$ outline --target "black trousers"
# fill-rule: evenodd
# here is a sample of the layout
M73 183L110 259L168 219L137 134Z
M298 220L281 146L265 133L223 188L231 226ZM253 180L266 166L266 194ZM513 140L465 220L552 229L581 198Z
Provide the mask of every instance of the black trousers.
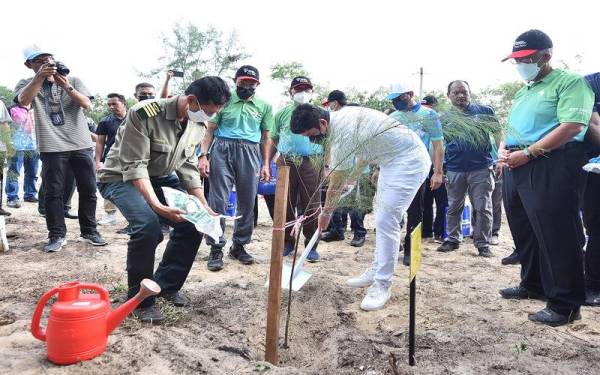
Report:
M422 222L423 218L423 214L424 194L426 188L426 182L424 182L419 189L416 194L407 211L407 219L406 234L404 242L404 247L405 255L410 254L411 242L411 234L414 229Z
M531 291L542 293L548 298L547 307L561 314L567 314L579 308L585 298L582 248L585 240L579 210L582 201L586 176L582 168L587 160L583 145L577 142L572 142L555 151L549 153L513 170L505 169L503 196L508 223L515 243L521 265L521 285Z
M433 168L425 182L425 188L423 202L423 237L430 237L435 234L437 236L444 236L446 220L446 210L448 206L448 199L446 185L442 184L437 190L430 190L431 177L433 173ZM434 200L436 205L435 216L434 220L433 206Z
M596 291L600 290L600 174L593 173L589 173L587 177L587 182L584 196L583 215L583 219L587 234L589 236L585 254L585 283L587 289Z
M355 236L360 237L365 237L367 232L366 228L364 226L364 218L367 213L363 210L352 208L345 208L336 208L332 215L330 224L327 231L333 232L341 236L345 233L347 226L348 216L350 216L351 225L351 229Z
M65 213L69 212L71 208L71 201L76 187L75 184L75 178L73 173L69 168L66 172L66 177L64 193L63 197L63 201L64 209ZM43 215L45 215L45 197L44 180L42 179L41 185L38 194L38 212ZM43 175L43 164L42 166L42 177Z
M73 151L40 153L41 159L43 163L42 176L45 191L44 204L46 215L46 222L50 237L63 237L67 234L64 216L64 198L68 171L73 171L79 194L79 205L78 214L81 234L90 234L96 232L96 222L95 218L96 204L96 178L95 167L92 156L92 148Z

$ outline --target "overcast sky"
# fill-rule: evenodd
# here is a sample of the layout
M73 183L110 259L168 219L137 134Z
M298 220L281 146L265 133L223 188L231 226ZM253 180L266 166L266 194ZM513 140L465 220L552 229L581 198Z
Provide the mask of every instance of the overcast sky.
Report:
M470 82L473 90L519 78L511 63L500 63L500 59L510 53L514 39L522 32L536 27L546 32L554 42L554 61L565 60L582 73L600 71L600 48L597 43L600 21L600 0L559 2L533 0L455 1L303 1L184 1L35 1L21 3L13 1L2 3L2 25L4 32L0 57L0 84L13 88L19 79L31 76L32 72L23 66L23 47L34 43L51 52L71 68L71 74L80 77L92 92L104 95L114 91L131 96L136 83L141 82L136 71L146 71L157 66L157 58L162 55L161 34L170 32L175 21L191 22L200 27L210 24L225 32L237 30L241 43L252 56L247 62L259 68L262 83L257 92L277 107L281 105L281 86L269 80L269 67L278 62L299 61L310 71L312 81L336 88L356 87L362 90L371 90L394 81L404 81L418 88L418 69L424 67L424 92L444 88L450 80L464 79ZM574 65L576 55L582 55L581 64Z

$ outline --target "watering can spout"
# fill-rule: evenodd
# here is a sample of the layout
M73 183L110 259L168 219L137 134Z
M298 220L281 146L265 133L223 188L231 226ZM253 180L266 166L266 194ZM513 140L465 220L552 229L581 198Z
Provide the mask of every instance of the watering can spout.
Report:
M132 298L111 312L107 320L107 333L110 334L133 310L147 297L159 294L161 290L160 286L152 280L148 279L143 279L141 283L139 292Z

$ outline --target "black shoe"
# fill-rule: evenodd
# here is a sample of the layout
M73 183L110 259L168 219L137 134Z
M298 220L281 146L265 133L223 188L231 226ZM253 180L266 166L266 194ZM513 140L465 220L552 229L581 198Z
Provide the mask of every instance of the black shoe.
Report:
M576 310L567 315L564 315L554 311L547 307L533 314L529 314L528 317L531 321L555 327L567 324L576 320L581 320L581 315L579 309Z
M103 246L107 245L107 243L101 236L97 231L96 233L86 234L82 234L80 238L79 237L80 241L83 241L93 245L94 246Z
M508 256L502 259L501 262L502 265L515 265L520 263L516 249L514 249L512 253Z
M0 215L3 216L11 216L11 213L5 210L1 207L0 208Z
M36 203L38 202L38 198L34 197L24 197L24 200L25 202Z
M321 236L321 240L325 242L341 241L345 240L345 238L344 234L339 234L334 232L328 231L329 232L324 232Z
M142 323L159 324L163 322L165 318L156 306L153 305L148 307L142 308L138 308L134 310L133 315L137 317Z
M584 305L589 306L600 306L600 290L587 290L586 292L586 296L585 300Z
M167 293L162 293L160 296L172 304L177 307L184 307L189 305L190 304L190 300L184 295L180 292L178 290L177 292Z
M440 252L450 252L458 249L459 248L459 244L454 242L448 241L444 241L441 246L437 248L437 251Z
M365 236L355 235L357 234L355 234L350 244L351 246L356 247L361 247L364 245L365 241Z
M57 236L53 237L50 237L49 240L48 244L42 249L46 252L57 252L61 250L62 248L66 243L67 242L65 237L62 237Z
M222 258L223 258L223 253L221 248L211 248L211 249L207 263L207 266L208 270L213 271L219 271L223 269L224 265Z
M405 252L403 258L403 265L408 266L410 266L410 253Z
M490 247L480 247L482 248L478 248L478 250L479 256L484 257L489 257L487 258L494 256L489 248Z
M511 287L499 290L499 292L502 297L506 299L535 299L545 301L546 297L542 294L530 291L525 288L521 286Z
M71 214L69 211L65 211L64 213L64 217L68 219L78 219L78 216L76 215ZM43 216L45 216L44 214Z
M125 227L116 231L117 234L128 234L128 227Z
M237 260L241 263L245 265L249 265L254 263L254 259L251 255L246 252L243 245L235 244L235 243L230 247L228 256L230 257Z

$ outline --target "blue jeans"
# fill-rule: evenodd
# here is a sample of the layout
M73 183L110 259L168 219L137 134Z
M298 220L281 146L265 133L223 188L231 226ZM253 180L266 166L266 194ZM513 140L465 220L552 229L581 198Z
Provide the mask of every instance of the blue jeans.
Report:
M10 158L5 191L7 196L7 200L18 200L19 184L18 180L22 167L24 170L24 198L35 198L37 193L36 184L39 162L39 152L35 151L18 151Z
M192 266L202 239L202 234L196 230L195 226L189 222L173 223L157 215L144 199L137 189L129 182L113 182L109 183L98 183L98 188L102 196L115 204L129 223L128 232L129 236L127 256L128 288L128 298L132 298L139 290L139 284L145 278L154 279L160 286L163 293L171 293L179 291L183 285ZM152 185L157 196L162 203L166 204L161 187L169 187L184 191L175 175L151 178ZM173 227L161 261L158 267L154 273L154 263L156 247L163 239L161 228L161 223L167 224ZM147 307L154 304L155 298L149 297L141 303L139 307Z

